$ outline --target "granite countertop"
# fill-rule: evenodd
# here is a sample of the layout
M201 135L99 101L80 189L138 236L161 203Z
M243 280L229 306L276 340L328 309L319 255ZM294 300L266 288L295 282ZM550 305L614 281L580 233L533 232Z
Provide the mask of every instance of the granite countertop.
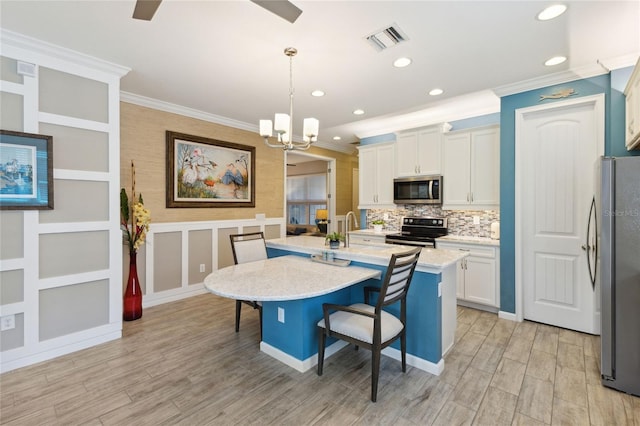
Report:
M436 246L438 241L447 242L455 242L469 244L483 245L499 247L501 242L498 240L485 237L466 236L456 235L445 235L447 236L440 237L436 239Z
M375 269L355 266L343 267L314 262L309 258L294 255L278 257L230 266L213 272L206 277L204 281L205 288L211 293L224 297L241 300L270 301L298 300L326 294L333 292L370 278L380 279L381 272ZM294 237L298 238L315 238L313 237Z
M381 245L365 245L351 244L349 248L342 247L332 250L336 259L344 259L359 262L387 266L392 254L406 251L415 247L408 246L387 244ZM325 250L329 250L324 238L307 236L289 236L285 238L266 240L267 247L312 255L319 254ZM468 253L455 250L423 248L418 263L417 270L425 272L438 273L448 266L467 256Z

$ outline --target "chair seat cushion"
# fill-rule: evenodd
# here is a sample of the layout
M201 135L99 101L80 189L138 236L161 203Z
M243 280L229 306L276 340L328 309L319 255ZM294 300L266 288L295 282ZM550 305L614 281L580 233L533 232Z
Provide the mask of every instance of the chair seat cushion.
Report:
M331 331L338 333L372 344L373 342L373 330L374 322L373 318L348 312L340 311L336 311L330 315L330 319ZM381 342L386 342L399 334L403 328L402 322L392 314L382 311L381 316ZM374 313L375 307L360 303L349 306L352 308ZM317 324L320 327L325 328L325 322L323 317Z

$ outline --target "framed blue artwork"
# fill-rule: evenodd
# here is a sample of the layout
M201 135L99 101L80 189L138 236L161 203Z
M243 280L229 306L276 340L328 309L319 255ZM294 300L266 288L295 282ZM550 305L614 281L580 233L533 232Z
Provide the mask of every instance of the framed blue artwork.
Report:
M53 179L52 136L34 134L4 130L0 130L0 210L20 210L53 209L54 204L53 193Z

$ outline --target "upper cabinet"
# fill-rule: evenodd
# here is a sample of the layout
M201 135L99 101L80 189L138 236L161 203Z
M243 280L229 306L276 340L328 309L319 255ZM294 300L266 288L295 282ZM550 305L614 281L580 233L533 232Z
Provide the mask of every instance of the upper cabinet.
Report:
M627 150L640 149L640 59L635 67L635 68L625 89L624 93L626 97L625 105L626 109L626 118L625 143Z
M441 174L441 156L442 134L444 130L450 129L450 125L447 123L444 124L411 131L402 132L397 134L396 150L396 177L406 177L424 175L437 175Z
M395 208L393 201L393 187L395 156L395 147L393 143L375 144L358 147L359 151L359 209L378 208Z
M497 209L499 205L499 179L500 161L499 156L500 138L498 125L484 128L452 132L444 135L442 160L443 188L443 209Z

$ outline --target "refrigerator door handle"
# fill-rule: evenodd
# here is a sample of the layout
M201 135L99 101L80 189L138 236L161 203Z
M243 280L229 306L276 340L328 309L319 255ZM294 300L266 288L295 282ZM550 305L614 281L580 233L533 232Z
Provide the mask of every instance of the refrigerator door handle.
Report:
M582 249L586 251L587 263L588 268L593 291L595 291L595 287L597 274L597 256L598 252L597 241L597 235L598 231L597 226L597 222L596 201L594 196L590 207L589 218L587 226L586 245L582 245Z

